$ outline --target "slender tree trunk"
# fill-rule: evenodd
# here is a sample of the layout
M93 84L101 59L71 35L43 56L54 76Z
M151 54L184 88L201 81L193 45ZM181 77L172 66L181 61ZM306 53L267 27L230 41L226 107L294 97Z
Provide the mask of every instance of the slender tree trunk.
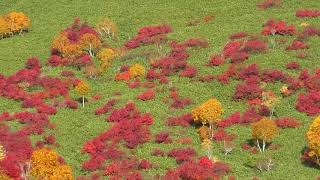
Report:
M209 125L210 131L210 135L212 141L213 139L213 128L211 122Z
M84 109L85 100L84 96L82 96L82 106Z
M263 150L262 150L264 153L265 149L266 143L264 139L263 142Z
M262 152L262 151L259 144L259 140L258 139L256 140L259 151Z
M93 56L92 47L90 43L89 46L90 46L89 53L92 58Z
M274 106L271 110L269 119L271 120L274 112Z

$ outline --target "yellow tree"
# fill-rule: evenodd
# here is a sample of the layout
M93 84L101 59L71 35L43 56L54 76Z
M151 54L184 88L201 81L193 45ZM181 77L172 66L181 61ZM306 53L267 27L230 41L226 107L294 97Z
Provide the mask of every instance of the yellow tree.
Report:
M95 35L89 33L82 35L80 41L80 45L82 50L89 53L89 55L93 57L96 51L100 48L102 44L99 38Z
M42 149L36 150L32 153L31 162L31 172L32 176L38 179L49 179L56 180L54 179L72 180L74 179L72 170L70 166L60 163L59 159L59 155L54 151L49 149L43 148Z
M135 64L131 67L130 67L129 71L130 79L139 78L140 78L144 77L145 73L145 69L142 65L138 64Z
M213 127L221 120L220 118L221 116L224 112L224 110L220 102L216 99L211 99L204 103L200 106L193 110L192 109L192 114L194 122L196 123L200 123L204 125L209 124L209 125L211 132L211 138L213 134Z
M105 49L100 50L97 55L98 58L101 62L100 70L102 74L104 72L111 66L114 59L117 55L115 51L113 49L107 48L103 48Z
M280 98L278 98L272 91L268 91L266 92L262 92L262 105L264 105L270 109L271 110L269 118L272 119L272 117L274 113L275 107L280 100Z
M266 143L271 143L274 138L278 135L279 131L277 126L275 122L274 121L267 118L264 118L259 121L255 123L252 124L252 136L254 140L256 140L257 145L261 153L265 151ZM260 141L262 141L262 150L260 146L260 145Z
M82 81L76 86L76 90L78 94L82 96L82 107L84 107L85 101L85 96L89 93L91 89L89 84L87 82L83 81Z
M318 117L317 117L311 125L307 133L307 139L309 144L309 148L310 150L308 154L309 157L319 166L320 166L320 116Z
M99 22L96 27L96 31L99 33L102 38L106 40L108 38L110 38L117 39L118 35L118 29L117 25L108 18L105 18Z
M28 30L30 26L31 25L30 20L24 13L16 12L12 12L5 16L5 19L8 24L8 28L9 27L11 32L15 33L19 33L23 31Z

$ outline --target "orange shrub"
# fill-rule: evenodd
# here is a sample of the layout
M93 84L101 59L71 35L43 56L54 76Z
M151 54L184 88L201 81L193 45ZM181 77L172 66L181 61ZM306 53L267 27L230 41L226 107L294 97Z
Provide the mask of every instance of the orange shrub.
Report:
M23 31L27 31L30 27L31 24L29 19L25 14L16 12L12 12L4 16L0 16L0 38L8 37L9 36L14 34L15 33L19 33Z
M317 117L311 125L307 133L307 139L309 144L309 148L310 150L308 154L320 167L320 116L318 117Z
M94 56L97 51L101 48L102 44L101 40L97 32L91 27L86 23L81 23L80 19L76 19L74 23L66 29L59 33L59 34L54 40L52 45L52 49L55 50L54 52L58 51L62 57L72 58L75 61L85 55L87 55ZM77 64L77 62L74 62L69 65L72 65Z
M0 179L3 180L12 180L12 178L11 178L3 172L0 171Z
M52 48L55 49L56 49L61 53L63 57L72 58L77 58L85 54L82 50L80 45L79 45L75 43L71 43L67 37L66 33L61 33L54 39Z
M3 16L0 16L0 38L2 38L8 35L10 34L8 33L11 33L9 26L7 22Z
M72 180L74 179L73 174L72 168L70 166L66 165L60 165L55 168L54 169L53 173L50 177L49 180Z
M139 78L140 78L144 77L145 73L145 69L142 65L138 64L133 65L132 67L130 67L129 71L130 79Z
M193 110L192 111L192 115L195 122L198 123L206 124L209 123L210 125L215 124L220 121L220 116L224 113L224 109L222 107L221 103L216 99L210 99L197 108Z
M33 152L31 159L31 168L32 166L31 172L32 176L39 179L57 180L59 179L68 180L72 180L74 179L72 170L70 166L62 164L59 161L59 155L54 151L49 149L43 148Z
M202 126L202 127L198 129L198 133L202 141L206 139L209 139L210 137L210 129L206 126Z
M8 26L11 32L20 32L26 30L28 30L31 24L29 18L23 13L16 12L12 12L5 16L5 19L8 24Z

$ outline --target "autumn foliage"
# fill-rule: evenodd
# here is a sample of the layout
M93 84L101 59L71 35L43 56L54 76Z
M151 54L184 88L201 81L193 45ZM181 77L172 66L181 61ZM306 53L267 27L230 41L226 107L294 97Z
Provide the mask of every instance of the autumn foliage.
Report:
M256 140L258 146L260 151L261 151L260 146L260 142L261 140L263 144L262 151L266 150L265 149L266 143L271 143L274 138L278 135L279 131L276 123L272 120L265 118L264 118L259 121L255 123L252 124L252 136L254 140Z
M196 123L207 124L215 124L219 122L220 121L219 117L223 114L224 110L222 107L221 103L216 99L211 99L204 103L200 106L193 110L192 109L192 114L193 118Z
M34 151L31 158L32 170L31 174L37 178L50 179L54 180L55 179L74 180L73 173L71 167L63 163L62 164L59 156L55 151L48 149L45 148Z
M99 34L91 27L85 23L81 23L80 19L76 19L74 23L69 27L60 33L54 40L52 46L52 55L55 56L55 55L61 58L59 62L58 60L53 61L49 59L48 63L51 65L68 66L80 66L90 64L92 61L82 58L86 55L94 56L102 45L102 43Z
M14 34L23 32L24 31L28 31L31 25L30 19L23 13L21 12L12 12L4 16L0 16L0 39L6 37L10 36Z
M317 117L311 125L307 133L307 138L309 145L309 151L308 155L313 162L320 166L320 117Z

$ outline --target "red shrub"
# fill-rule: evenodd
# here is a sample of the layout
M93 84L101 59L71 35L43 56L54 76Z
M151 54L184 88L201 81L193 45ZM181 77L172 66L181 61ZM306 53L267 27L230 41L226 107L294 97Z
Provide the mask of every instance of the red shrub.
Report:
M201 179L220 179L232 170L226 165L219 162L211 164L213 165L211 166L203 166L198 163L191 161L192 162L187 162L183 164L174 171L169 171L164 178L166 180L180 179L188 179L192 180Z
M139 88L141 85L141 81L142 80L138 79L136 81L128 83L128 87L131 89Z
M97 115L101 115L107 113L111 111L114 105L115 106L118 102L118 100L116 99L112 99L108 101L103 107L96 109L95 114Z
M205 75L207 76L200 77L199 80L200 82L204 82L209 83L213 81L215 77L212 75Z
M301 41L295 40L291 45L286 48L286 50L298 50L305 49L309 49L309 45L308 45L305 43Z
M287 64L286 67L286 68L291 70L295 70L300 68L300 64L297 62L291 62Z
M214 140L218 142L227 141L232 141L234 140L236 136L234 134L230 134L230 135L225 132L224 129L220 129L214 133L213 136Z
M187 67L185 70L180 73L180 77L186 77L191 78L195 77L198 73L198 69L197 71L196 67Z
M227 61L220 55L216 55L212 57L208 65L211 66L218 66L222 65Z
M192 104L192 100L189 98L184 98L186 99L181 98L178 91L177 90L173 90L170 95L173 101L171 105L172 108L177 109L183 109L187 106L191 104Z
M304 10L298 10L296 13L296 17L301 18L313 18L320 17L320 10L310 10L306 9Z
M247 37L248 34L244 32L241 32L233 34L229 37L231 40L239 39Z
M241 117L240 112L235 112L235 113L231 115L231 116L224 120L218 122L217 126L221 128L225 128L230 127L233 125L241 123Z
M72 109L78 109L78 102L71 100L66 100L65 103L66 107Z
M66 77L74 77L75 76L74 72L70 71L62 71L61 74L61 76Z
M183 115L178 117L174 117L168 118L166 123L168 127L169 126L178 126L187 127L191 126L191 125L193 121L193 119L192 114L185 114L187 115Z
M190 39L184 44L188 47L192 47L190 48L195 47L208 48L209 46L208 42L206 40L196 39Z
M59 66L63 66L63 62L61 57L57 55L52 55L48 60L48 64L51 66L55 67Z
M319 114L320 112L320 91L318 92L311 92L308 94L300 94L298 98L298 100L296 105L296 109L300 112L306 113L307 115L311 116L315 116Z
M243 49L245 52L252 53L263 53L267 51L268 47L266 43L262 41L258 40L250 40L246 42L245 43Z
M264 0L264 1L258 4L257 3L257 7L263 10L265 10L269 8L276 7L280 7L282 4L282 0Z
M126 43L125 46L126 48L130 49L134 49L140 47L141 45L145 45L158 43L166 39L166 34L171 33L172 31L171 27L167 25L163 25L159 26L153 26L145 27L141 29L138 31L138 35L134 38Z
M262 33L264 35L295 35L296 33L296 28L293 26L288 26L287 27L286 22L282 21L277 22L273 20L269 20L265 25L263 30Z
M261 121L262 116L257 113L256 109L251 107L252 108L250 108L245 112L243 114L241 118L241 123L246 124L247 124L259 121L260 119Z
M142 160L139 165L139 169L151 169L152 168L152 164L148 161L146 160Z
M250 65L246 68L239 72L239 78L243 79L244 80L251 78L253 78L258 79L259 77L260 71L259 73L259 68L257 64L252 64Z
M239 84L236 89L236 91L234 97L235 100L250 100L254 99L259 98L262 96L262 90L259 85L259 81L255 79L251 78L249 80L248 78L244 84Z
M288 128L297 128L301 126L301 122L300 124L296 119L292 118L284 118L276 120L276 123L278 127L283 129Z
M152 89L150 89L141 94L137 97L139 100L145 101L154 99L156 96L156 94L154 90Z
M161 143L168 144L172 143L172 140L169 133L162 132L162 133L157 134L155 137L155 142L159 144Z
M190 148L185 148L187 149L175 149L171 150L168 154L169 157L175 158L177 163L179 164L186 161L191 161L192 159L193 158L197 156L195 155L197 155L195 150Z
M286 82L287 78L288 78L287 75L282 72L283 71L277 70L266 70L262 73L261 77L262 81L269 83L275 83L276 81L285 82Z
M165 152L159 149L155 149L151 154L153 156L157 156L164 157L165 156Z

